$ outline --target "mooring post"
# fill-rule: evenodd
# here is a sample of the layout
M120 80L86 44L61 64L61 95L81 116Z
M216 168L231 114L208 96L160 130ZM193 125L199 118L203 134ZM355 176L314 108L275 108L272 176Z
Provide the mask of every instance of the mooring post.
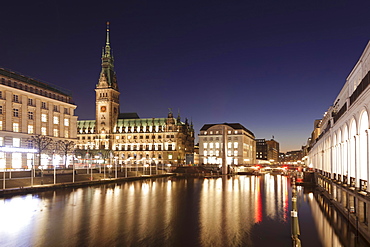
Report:
M301 247L301 243L299 238L300 232L298 219L297 204L297 194L295 181L295 177L293 177L292 180L292 204L291 219L292 231L292 235L293 247Z

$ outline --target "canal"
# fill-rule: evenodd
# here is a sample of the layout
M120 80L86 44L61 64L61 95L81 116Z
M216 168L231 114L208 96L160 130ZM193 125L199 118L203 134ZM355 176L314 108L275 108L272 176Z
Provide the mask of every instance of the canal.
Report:
M176 177L152 179L72 189L65 189L0 199L0 246L291 246L291 192L290 179L286 176L266 174L262 176L239 176L212 178L180 178ZM320 196L298 187L298 197L297 202L302 246L367 246L346 223Z

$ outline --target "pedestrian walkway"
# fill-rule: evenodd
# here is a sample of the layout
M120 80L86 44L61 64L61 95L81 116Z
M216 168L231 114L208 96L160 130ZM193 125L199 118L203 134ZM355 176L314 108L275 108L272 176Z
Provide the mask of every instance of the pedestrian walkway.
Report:
M159 177L167 176L171 176L172 174L159 171L153 174L143 175L141 171L127 171L127 178L125 172L117 172L117 178L115 173L100 173L97 171L88 174L85 169L74 175L72 173L62 174L56 174L54 183L54 174L50 174L34 177L19 177L13 172L13 178L9 178L9 176L5 176L5 180L2 178L0 182L2 190L0 190L0 197L11 196L17 194L23 194L59 188L72 187L78 187L99 184L109 183L121 181L126 181Z

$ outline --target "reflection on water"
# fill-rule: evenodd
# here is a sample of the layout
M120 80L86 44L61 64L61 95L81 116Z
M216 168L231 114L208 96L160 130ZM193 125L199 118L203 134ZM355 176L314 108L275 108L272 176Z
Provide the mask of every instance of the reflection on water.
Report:
M0 200L0 246L291 246L290 217L290 185L288 177L267 174L263 176L238 176L206 179L200 178L168 178L127 182L125 183L73 189L60 190ZM310 200L301 200L299 209L302 246L309 246L305 240L320 244L309 205L313 207L315 217L323 217Z
M340 247L364 247L369 245L358 233L352 226L348 224L348 220L340 213L337 210L329 201L320 195L320 193L310 193L308 197L309 199L309 203L312 209L312 213L316 223L321 241L323 242L323 246L327 246L329 247L333 246Z

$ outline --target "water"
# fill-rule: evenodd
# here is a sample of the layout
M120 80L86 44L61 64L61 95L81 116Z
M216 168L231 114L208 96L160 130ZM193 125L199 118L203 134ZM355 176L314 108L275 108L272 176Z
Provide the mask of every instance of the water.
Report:
M217 178L165 178L135 181L74 189L66 189L14 197L0 200L0 246L291 246L291 227L290 223L291 195L289 178L283 176L267 174L263 176L240 176ZM298 204L302 246L334 246L318 233L311 207L315 207L314 215L320 223L323 218L312 194L304 194L302 188L298 187Z

